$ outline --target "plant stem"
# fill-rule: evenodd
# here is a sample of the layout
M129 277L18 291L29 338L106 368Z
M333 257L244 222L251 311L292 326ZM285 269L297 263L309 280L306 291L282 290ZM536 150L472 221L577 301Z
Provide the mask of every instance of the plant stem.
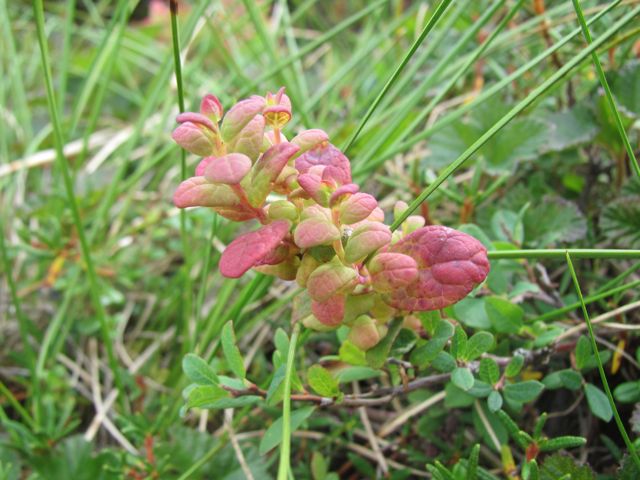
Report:
M186 353L191 347L191 336L189 330L191 314L191 298L192 292L190 274L191 267L190 258L191 256L188 242L186 222L186 210L180 209L180 230L184 261L183 270L184 281L183 300L182 337L183 353ZM185 111L182 71L180 52L180 44L177 19L178 9L178 5L177 0L170 0L172 43L174 62L175 75L177 87L178 106L181 113ZM183 182L186 178L186 154L184 149L180 149L181 157L181 179Z
M640 458L635 450L635 448L628 435L617 410L607 379L597 345L594 331L583 297L574 267L572 262L570 253L566 251L566 259L569 269L581 306L583 314L589 333L592 349L596 359L601 380L613 412L615 421L630 454L637 467L640 469Z
M280 451L280 458L277 480L288 480L290 465L290 452L291 432L290 428L291 404L291 379L295 357L296 346L300 329L300 323L295 323L290 340L285 373L284 386L284 392L282 412L282 439Z

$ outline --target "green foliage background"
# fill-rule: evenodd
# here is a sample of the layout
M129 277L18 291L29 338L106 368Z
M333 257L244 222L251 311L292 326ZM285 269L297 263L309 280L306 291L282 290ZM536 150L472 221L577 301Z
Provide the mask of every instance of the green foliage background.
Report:
M440 3L432 1L181 1L178 20L186 110L194 110L204 93L215 93L227 107L245 96L286 86L295 112L289 135L303 128L323 128L352 160L355 180L378 198L390 217L394 202L428 198L416 211L434 223L455 227L479 238L491 252L492 274L475 294L443 312L421 315L419 335L404 327L371 369L361 352L337 347L347 332L302 335L290 349L290 312L298 287L254 273L238 280L223 280L215 267L223 246L245 229L198 208L180 215L170 198L182 175L180 151L170 138L178 108L169 9L154 1L148 15L137 1L44 1L43 34L49 52L41 59L36 18L29 2L0 0L1 61L0 96L0 413L0 479L221 478L275 478L282 435L281 403L286 379L296 395L316 393L338 404L328 407L292 398L290 464L295 478L404 478L595 478L637 478L601 380L564 249L591 249L571 255L622 423L636 445L640 424L639 344L637 334L640 243L640 183L621 138L570 1L453 0L412 56L410 49ZM640 139L640 31L637 1L584 1L582 6L623 125L637 157ZM378 388L395 388L392 400L361 409L348 402ZM244 376L264 392L227 400L228 389L245 389ZM425 378L437 380L405 393L401 386ZM43 62L51 64L52 90L46 90ZM534 466L527 462L533 442L541 451ZM51 115L47 100L53 101L59 118ZM287 377L289 351L296 353ZM185 158L189 172L196 158Z

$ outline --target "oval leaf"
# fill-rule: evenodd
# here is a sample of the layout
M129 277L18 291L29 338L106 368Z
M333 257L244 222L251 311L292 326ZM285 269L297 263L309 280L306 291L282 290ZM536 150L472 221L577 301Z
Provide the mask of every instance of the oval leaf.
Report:
M390 247L388 251L409 255L416 261L419 271L419 279L406 288L395 291L385 296L385 301L395 308L406 310L435 310L444 308L462 299L486 278L490 268L486 248L475 238L450 228L441 226L428 226L415 231Z

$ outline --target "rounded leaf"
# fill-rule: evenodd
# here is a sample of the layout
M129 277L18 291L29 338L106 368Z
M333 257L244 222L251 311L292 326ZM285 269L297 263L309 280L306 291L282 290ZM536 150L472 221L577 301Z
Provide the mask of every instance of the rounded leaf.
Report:
M377 200L370 194L360 192L352 195L344 201L342 203L339 208L339 217L342 224L350 225L361 221L367 218L377 206Z
M377 292L390 292L396 289L404 287L414 282L418 276L418 268L415 260L407 255L396 253L380 253L373 258L368 264L368 270L371 276L373 287Z
M297 246L304 249L320 245L325 245L330 244L334 241L340 239L340 231L335 225L321 218L314 217L302 221L296 228L294 234L294 241Z
M176 143L189 152L199 156L207 156L212 155L215 151L216 146L212 137L212 133L192 122L185 122L178 126L172 133L172 138Z
M262 97L255 95L239 102L231 108L224 118L221 129L223 139L227 142L233 140L250 121L257 115L261 113L265 106L266 100Z
M325 326L334 327L340 325L344 317L345 301L344 295L335 295L323 301L312 300L311 307L314 316Z
M352 327L347 337L348 340L360 349L364 351L368 350L377 344L380 340L381 336L376 323L372 318L366 315L363 315L354 320Z
M305 173L314 166L320 165L326 167L333 166L332 177L340 186L351 182L351 170L348 158L337 148L330 143L324 144L324 143L315 148L311 149L298 157L295 162L296 169L301 173Z
M472 289L486 278L490 268L486 248L474 237L444 226L429 226L422 228L407 236L389 248L387 252L408 254L417 262L419 272L418 279L403 289L395 290L384 297L386 302L396 308L403 310L435 310L444 308L464 298Z
M223 252L219 263L219 267L222 275L228 278L238 278L243 275L246 271L255 266L264 264L265 261L280 244L289 232L289 222L285 220L278 220L255 231L244 234L235 239L227 246Z
M229 184L238 184L246 175L252 167L252 163L250 158L240 153L232 153L222 157L214 159L207 164L204 175L206 179L214 183Z
M309 294L312 299L319 302L323 302L339 293L344 293L355 285L357 274L355 270L345 266L338 262L330 262L332 263L322 265L314 270L307 280L307 289Z
M391 232L388 226L381 223L373 222L367 222L354 230L345 247L345 260L350 263L355 263L363 260L371 253L388 244L391 239Z

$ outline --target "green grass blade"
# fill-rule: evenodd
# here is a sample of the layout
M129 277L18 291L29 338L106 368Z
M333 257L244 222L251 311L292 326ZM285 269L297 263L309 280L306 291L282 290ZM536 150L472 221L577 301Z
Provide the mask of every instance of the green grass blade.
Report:
M592 54L592 59L607 100L614 115L616 126L630 161L638 177L640 177L640 166L630 143L614 99L597 53L595 50ZM579 0L572 0L581 28L587 44L589 45L593 42L591 34L583 13Z
M575 258L588 258L593 259L597 258L616 259L635 259L640 258L640 250L606 249L529 249L525 250L511 250L489 251L488 254L490 260L507 259L535 259L564 258L567 251Z
M572 262L570 253L566 251L566 259L576 292L580 301L582 311L588 330L592 348L594 354L596 359L601 380L613 412L615 421L617 426L631 456L637 467L640 469L640 458L637 453L634 446L629 437L623 424L619 414L609 386L597 345L594 331L583 297L574 267Z
M182 274L184 279L183 290L183 310L181 326L182 326L183 353L187 353L191 347L192 343L190 332L191 306L192 289L190 276L191 266L190 260L191 258L189 242L186 223L186 210L180 209L180 230L184 261L183 270ZM170 0L170 12L173 54L175 75L177 87L177 95L179 111L184 113L185 109L182 69L180 54L180 43L177 18L178 10L178 5L177 0ZM185 150L180 148L180 156L181 180L185 180L187 176L186 163L186 154Z
M45 35L44 22L43 0L33 0L33 9L36 22L37 35L40 48L42 65L47 95L47 102L53 127L57 166L62 174L64 187L67 199L80 244L83 260L86 266L89 287L92 304L99 321L102 338L107 354L109 366L117 387L123 393L124 386L113 348L113 343L110 333L110 329L104 308L101 301L98 280L89 244L87 240L74 192L69 165L63 151L63 139L61 123L58 113L53 84L50 59ZM125 395L119 395L120 400L125 407Z
M296 349L300 327L300 323L295 323L290 339L285 372L284 385L282 413L282 439L280 449L280 456L277 480L288 480L289 476L290 462L291 430L290 432L291 402L291 380Z
M422 43L435 26L450 4L452 0L442 0L416 40L414 42L404 57L398 65L372 103L352 135L344 146L342 150L346 153L355 141L362 130L386 94L396 81L406 66Z
M613 288L594 295L589 296L584 299L584 304L589 304L640 286L640 280L637 280L624 285ZM573 311L581 306L581 302L576 302L571 304L536 317L531 320L532 324L538 321L546 321L554 319L567 313Z
M391 227L394 231L410 215L451 175L461 166L489 140L520 113L546 92L575 67L581 63L595 50L616 34L640 12L640 7L636 7L616 22L598 39L575 56L540 85L499 120L444 170L433 183L428 186L394 222Z

